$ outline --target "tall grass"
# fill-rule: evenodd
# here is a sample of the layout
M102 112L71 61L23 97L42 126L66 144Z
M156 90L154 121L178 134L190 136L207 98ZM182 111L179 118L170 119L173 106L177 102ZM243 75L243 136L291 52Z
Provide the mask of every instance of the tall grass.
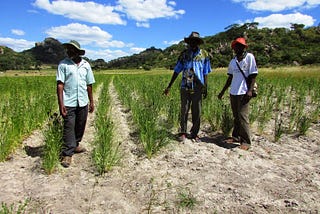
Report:
M53 77L44 77L39 76L35 77L0 77L0 85L5 85L7 86L2 88L0 107L0 161L4 160L20 145L24 138L30 134L34 130L41 127L48 117L48 115L54 111L57 107L55 93L55 82Z
M46 124L46 128L43 132L43 133L45 140L44 151L43 149L42 165L47 174L52 174L57 167L58 167L60 159L60 154L62 146L63 126L63 121L61 116L60 116L56 113L54 113L49 119L47 126Z
M108 93L108 86L110 81L110 77L102 79L103 83L102 89L101 89L99 97L99 102L97 106L95 123L94 123L96 131L96 135L94 141L94 147L92 156L95 164L97 168L100 175L106 172L111 170L113 166L114 166L120 161L119 150L120 143L115 139L117 139L114 135L114 125L112 120L111 111L112 109L110 96Z
M149 158L169 142L168 137L169 133L168 128L173 126L166 126L164 121L168 121L172 122L174 118L179 117L175 114L177 111L172 99L166 99L166 97L162 95L163 89L165 88L164 84L165 79L161 76L149 75L144 76L117 76L114 81L115 86L123 103L131 110L132 117L138 133L141 144L148 158Z

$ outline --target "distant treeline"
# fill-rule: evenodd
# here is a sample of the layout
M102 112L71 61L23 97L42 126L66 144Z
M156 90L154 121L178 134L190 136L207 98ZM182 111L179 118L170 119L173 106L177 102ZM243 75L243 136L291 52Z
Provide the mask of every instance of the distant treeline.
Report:
M254 54L259 67L269 67L281 65L295 65L320 64L320 26L307 28L302 24L292 24L290 29L284 28L277 28L273 29L267 28L258 29L258 23L246 23L242 25L236 24L226 27L225 31L212 36L205 37L202 47L208 51L211 57L212 67L226 67L233 56L232 50L230 46L232 40L238 37L245 37L249 46L248 51ZM36 43L35 47L25 51L18 53L6 47L0 47L0 70L31 69L39 69L44 65L51 65L56 66L60 60L64 58L65 54L60 42L53 38L46 38L44 42ZM92 60L88 59L94 69L132 69L141 68L147 70L154 68L167 68L171 69L174 65L180 52L185 48L185 44L182 40L179 44L173 45L163 50L153 47L147 49L138 54L119 58L106 62L102 59Z

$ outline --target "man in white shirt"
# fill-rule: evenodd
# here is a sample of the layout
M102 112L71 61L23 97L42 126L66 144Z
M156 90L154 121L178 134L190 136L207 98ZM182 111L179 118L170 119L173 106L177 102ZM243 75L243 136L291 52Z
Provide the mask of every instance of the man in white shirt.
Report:
M241 143L240 148L244 150L248 150L251 145L250 129L249 118L249 101L252 97L252 92L256 77L258 73L257 67L254 55L245 51L248 46L244 38L240 37L232 42L231 46L234 51L236 55L229 63L228 72L228 78L221 92L219 93L218 98L221 99L224 93L230 85L230 101L234 119L234 125L232 135L233 136L226 141L230 143L237 142ZM250 85L247 85L246 79L250 80Z

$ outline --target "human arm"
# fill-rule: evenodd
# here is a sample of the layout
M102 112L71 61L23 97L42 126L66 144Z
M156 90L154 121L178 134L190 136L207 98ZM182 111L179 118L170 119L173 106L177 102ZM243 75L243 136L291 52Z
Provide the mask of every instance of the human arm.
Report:
M94 110L94 103L92 89L92 84L88 85L87 84L87 89L89 100L89 111L91 114Z
M247 96L252 97L252 94L255 82L256 82L256 78L257 74L252 74L248 76L249 81L250 85L248 85L248 87Z
M60 81L58 81L57 84L57 94L58 100L59 110L62 117L66 117L67 113L66 107L64 105L63 97L64 83Z
M226 82L223 88L219 94L218 95L218 99L222 99L223 96L225 92L231 84L233 76L231 74L227 74L229 75L227 80L226 81Z
M247 80L247 91L246 95L249 97L252 97L252 93L254 88L254 86L256 82L256 76L258 75L258 71L257 66L254 55L250 53L248 53L246 58L246 62L248 71L247 70L248 75Z
M204 86L203 84L202 89L203 99L206 99L207 95L207 87L208 75L204 75Z
M172 85L175 81L178 76L178 73L175 72L174 71L170 81L168 85L164 91L163 94L168 95L171 87Z

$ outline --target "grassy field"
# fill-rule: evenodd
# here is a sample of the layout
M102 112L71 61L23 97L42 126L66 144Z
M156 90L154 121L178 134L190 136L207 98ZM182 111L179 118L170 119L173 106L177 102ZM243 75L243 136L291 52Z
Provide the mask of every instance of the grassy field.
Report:
M283 133L290 133L297 132L304 135L312 123L319 120L320 96L318 92L318 87L320 83L320 72L317 66L301 67L261 68L257 80L259 87L259 96L251 101L252 110L250 117L250 122L258 127L258 131L262 133L267 124L273 123L275 128L274 133L275 142L279 139ZM166 134L178 128L179 108L179 81L176 81L169 98L161 95L167 85L173 71L162 69L148 71L140 70L111 70L95 71L97 83L94 89L112 77L121 101L125 105L132 111L136 125L140 133L140 140L149 158L162 146L166 144ZM53 113L57 113L57 107L54 76L56 71L52 70L42 71L8 71L0 75L0 84L10 86L4 88L2 92L2 99L0 105L0 161L4 160L21 144L22 140L34 130L39 128L47 122ZM217 68L209 75L209 96L203 103L203 121L211 126L211 131L222 131L224 135L229 135L232 128L232 117L228 99L218 100L217 95L223 86L226 79L226 68Z

